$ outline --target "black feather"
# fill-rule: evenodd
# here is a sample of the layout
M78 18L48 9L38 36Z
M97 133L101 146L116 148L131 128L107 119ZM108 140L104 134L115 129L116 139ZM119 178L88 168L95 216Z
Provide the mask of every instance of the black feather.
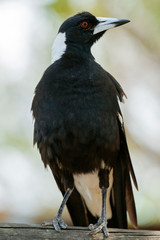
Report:
M124 96L126 96L119 83L95 61L90 51L90 47L100 36L93 36L93 31L89 30L79 35L80 29L78 23L71 26L73 19L77 20L81 16L83 20L87 13L85 13L69 20L59 29L64 33L68 27L66 43L67 47L66 51L61 58L52 64L45 72L42 78L36 87L35 94L32 105L33 116L35 120L34 131L34 142L38 147L45 166L49 165L52 171L57 184L63 195L64 195L66 188L74 186L73 175L75 174L90 173L96 170L100 171L102 159L109 170L113 169L113 184L111 192L110 200L112 211L112 217L109 221L109 226L123 228L127 228L127 221L126 212L127 210L134 226L137 226L136 214L134 200L130 178L130 173L137 189L137 184L130 158L125 135L124 126L119 120L118 116L122 114L118 102L118 97L121 102ZM88 209L86 204L83 198L75 188L67 203L67 206L74 224L82 226L88 225L91 221L96 222L96 219ZM94 27L97 23L96 20L88 14L88 18ZM91 32L93 37L92 41L87 42L85 37L91 38ZM78 42L74 42L77 36L79 37ZM74 37L72 42L70 36ZM75 29L75 32L70 32Z

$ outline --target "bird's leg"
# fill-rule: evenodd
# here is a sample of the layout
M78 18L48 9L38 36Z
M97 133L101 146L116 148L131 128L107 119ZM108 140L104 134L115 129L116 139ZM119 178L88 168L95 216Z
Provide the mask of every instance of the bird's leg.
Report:
M102 192L102 209L101 216L98 220L98 221L95 225L91 224L89 226L90 231L91 229L90 234L95 234L101 231L102 230L104 234L105 237L108 237L107 224L106 209L106 203L107 189L105 188L101 190Z
M53 225L54 229L59 232L61 232L61 228L64 229L68 228L67 227L67 225L64 221L61 216L62 216L63 210L65 206L67 201L73 190L73 189L68 188L65 193L61 204L57 213L55 217L52 222L48 221L45 221L41 224L45 226L49 226Z
M65 189L66 189L62 202L56 215L52 222L52 223L53 226L56 231L61 232L61 228L64 229L68 228L67 227L67 225L64 221L61 216L62 216L63 211L68 199L70 196L73 190L73 176L70 175L66 173L63 175L64 179L63 178ZM46 222L41 223L46 226L50 226L51 224L51 222L46 221Z
M55 218L53 220L53 225L56 231L61 232L61 228L63 229L67 228L67 224L64 221L61 216L64 208L68 199L71 194L73 189L68 188L65 193L63 200L57 213Z
M100 218L99 218L97 223L95 225L91 224L89 225L90 233L91 234L95 234L101 231L102 230L104 234L105 237L108 237L107 223L106 208L107 189L109 185L109 174L108 170L104 170L104 168L100 174L99 173L100 180L100 184L102 195L102 209ZM103 181L105 181L103 185L102 187L102 184ZM103 176L101 179L101 175Z

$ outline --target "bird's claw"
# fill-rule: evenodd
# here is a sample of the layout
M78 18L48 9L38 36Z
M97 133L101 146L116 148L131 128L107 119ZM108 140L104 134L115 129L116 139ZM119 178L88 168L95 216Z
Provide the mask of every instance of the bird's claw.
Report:
M89 225L89 229L91 230L89 234L93 235L101 231L101 229L105 237L108 237L109 235L107 228L107 223L106 219L99 218L98 222L94 225L92 224Z
M56 217L54 218L52 223L54 228L57 232L61 232L61 229L66 229L67 227L67 225L61 217Z
M54 221L46 221L42 222L42 225L45 226L53 226L56 231L61 232L61 229L66 229L67 227L67 225L61 217L56 217L52 220Z

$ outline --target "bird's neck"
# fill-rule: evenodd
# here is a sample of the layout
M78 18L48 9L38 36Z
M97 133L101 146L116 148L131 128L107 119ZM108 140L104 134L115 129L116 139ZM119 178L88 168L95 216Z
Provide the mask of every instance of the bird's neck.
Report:
M65 57L69 57L71 59L76 59L82 61L83 59L87 60L88 59L94 59L93 55L92 55L90 47L88 45L78 44L73 42L69 42L68 44L67 42L67 46L66 50L64 54Z
M63 58L67 58L67 60L81 61L90 59L94 59L93 55L91 54L91 50L89 45L86 44L76 43L70 40L66 40L66 36L65 33L63 33L59 32L53 44L52 49L52 63L53 63L58 60Z

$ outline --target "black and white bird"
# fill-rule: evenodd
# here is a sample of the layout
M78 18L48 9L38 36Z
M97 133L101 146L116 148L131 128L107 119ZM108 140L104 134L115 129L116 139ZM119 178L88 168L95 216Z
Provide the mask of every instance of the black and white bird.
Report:
M90 233L94 234L102 230L105 236L108 236L107 225L111 227L123 228L127 228L127 211L133 226L137 227L137 220L135 206L130 177L131 175L134 185L138 190L137 183L133 169L127 145L122 114L119 105L119 99L122 103L125 94L120 85L113 76L103 69L95 60L91 52L91 47L108 29L122 25L129 22L129 20L123 19L96 17L88 12L83 12L75 15L66 20L61 26L58 33L52 48L52 63L47 69L41 79L36 88L32 106L33 116L35 120L34 131L34 143L36 143L40 152L42 160L45 166L49 165L52 171L57 184L64 197L61 205L53 221L54 228L58 231L67 227L66 223L62 219L63 206L67 205L70 214L74 225L85 226L89 225Z

